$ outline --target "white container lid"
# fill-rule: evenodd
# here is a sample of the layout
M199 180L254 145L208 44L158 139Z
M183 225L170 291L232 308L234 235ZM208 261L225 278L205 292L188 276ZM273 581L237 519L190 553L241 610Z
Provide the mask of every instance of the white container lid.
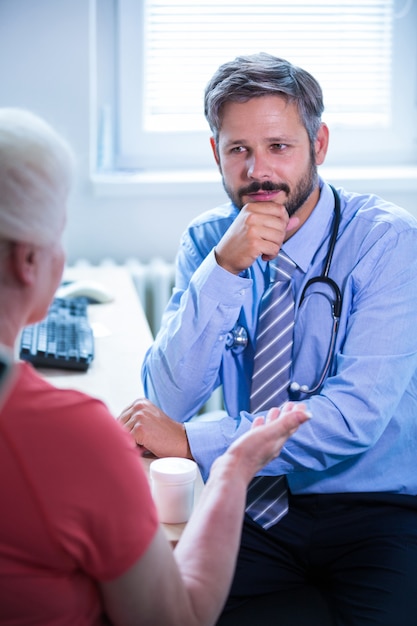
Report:
M197 474L197 465L195 461L188 459L177 457L167 457L154 460L150 465L150 477L155 480L171 484L179 484L189 482L195 479Z

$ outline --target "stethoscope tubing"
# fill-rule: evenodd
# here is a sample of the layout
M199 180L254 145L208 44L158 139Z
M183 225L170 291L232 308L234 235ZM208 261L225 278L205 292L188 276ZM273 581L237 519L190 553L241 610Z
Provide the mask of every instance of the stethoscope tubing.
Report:
M340 198L335 188L331 184L330 187L334 196L334 215L331 235L328 250L324 264L323 270L320 276L316 276L308 280L303 289L298 306L301 306L307 290L312 284L323 283L330 287L334 296L332 303L332 311L333 319L332 334L323 370L319 380L314 386L310 388L306 385L301 385L295 381L290 383L290 393L297 396L302 394L307 396L315 394L321 387L329 371L331 364L334 351L342 307L342 294L338 285L329 275L330 270L338 235L341 217ZM241 326L237 326L228 333L226 340L227 348L240 351L244 349L248 342L248 334L246 329Z
M312 284L323 283L330 287L334 295L332 306L333 322L332 334L326 359L325 364L318 382L314 386L310 388L306 385L300 385L297 381L290 382L290 392L298 396L301 394L308 396L315 394L321 387L330 369L336 341L342 307L342 294L338 285L329 275L332 260L338 235L341 217L340 198L335 188L330 184L334 197L334 217L330 242L322 274L307 281L300 298L299 307L303 301L307 290Z

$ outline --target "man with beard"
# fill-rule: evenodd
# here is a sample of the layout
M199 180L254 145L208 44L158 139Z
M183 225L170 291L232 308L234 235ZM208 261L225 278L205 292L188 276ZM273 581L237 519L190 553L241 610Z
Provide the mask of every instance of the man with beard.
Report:
M271 266L282 252L295 268L290 282L295 304L290 382L284 386L288 401L304 401L314 418L287 443L279 459L269 464L262 474L287 477L289 511L267 529L246 515L235 578L221 624L355 624L415 626L417 611L417 474L415 466L417 427L417 335L414 328L417 305L417 223L407 212L374 196L335 190L318 176L317 167L325 161L329 131L322 121L323 104L321 88L312 75L282 59L262 54L238 58L220 67L205 90L205 113L213 135L210 143L230 202L194 219L183 236L177 259L176 284L159 332L142 366L146 398L137 400L119 416L137 442L158 456L178 455L196 459L205 478L213 461L249 426L259 410L252 409L251 392L261 299L268 286ZM190 420L220 384L223 388L226 416L218 421Z

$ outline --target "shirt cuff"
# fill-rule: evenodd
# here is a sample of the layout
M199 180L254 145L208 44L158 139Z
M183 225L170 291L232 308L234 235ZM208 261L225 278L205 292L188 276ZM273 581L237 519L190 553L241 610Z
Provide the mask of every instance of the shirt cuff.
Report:
M226 304L230 306L240 306L248 290L251 290L253 281L249 276L248 269L241 273L243 274L238 276L229 272L223 268L217 263L213 249L207 256L195 272L192 278L192 282L207 296L214 299L222 304Z
M216 420L210 422L196 418L196 420L184 424L191 452L194 459L198 464L204 483L209 475L211 466L217 457L223 454L226 450L228 446L223 433L221 425L221 420ZM207 431L209 427L211 436L207 437Z

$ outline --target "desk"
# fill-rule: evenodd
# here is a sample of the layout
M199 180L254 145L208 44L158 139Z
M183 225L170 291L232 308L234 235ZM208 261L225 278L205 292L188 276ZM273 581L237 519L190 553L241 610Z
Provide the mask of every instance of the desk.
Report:
M141 366L146 352L153 340L151 332L128 269L118 266L81 266L67 269L64 274L64 280L90 279L105 285L114 296L114 301L106 304L96 304L88 306L88 316L94 332L95 342L95 357L87 372L82 372L46 368L37 370L53 384L61 388L73 388L103 400L116 418L131 401L144 395L141 380ZM166 535L173 547L178 541L186 524L162 524ZM198 501L203 485L202 477L198 471L195 489L194 503ZM148 455L141 458L149 477L149 465L155 457Z
M146 352L153 340L150 329L130 275L126 268L119 266L81 266L68 268L64 274L64 280L89 279L104 284L114 296L114 301L109 303L88 305L88 316L93 329L95 341L95 356L87 372L82 372L45 368L38 371L57 387L66 388L70 387L89 394L104 401L116 418L132 400L144 395L141 380L141 367Z

